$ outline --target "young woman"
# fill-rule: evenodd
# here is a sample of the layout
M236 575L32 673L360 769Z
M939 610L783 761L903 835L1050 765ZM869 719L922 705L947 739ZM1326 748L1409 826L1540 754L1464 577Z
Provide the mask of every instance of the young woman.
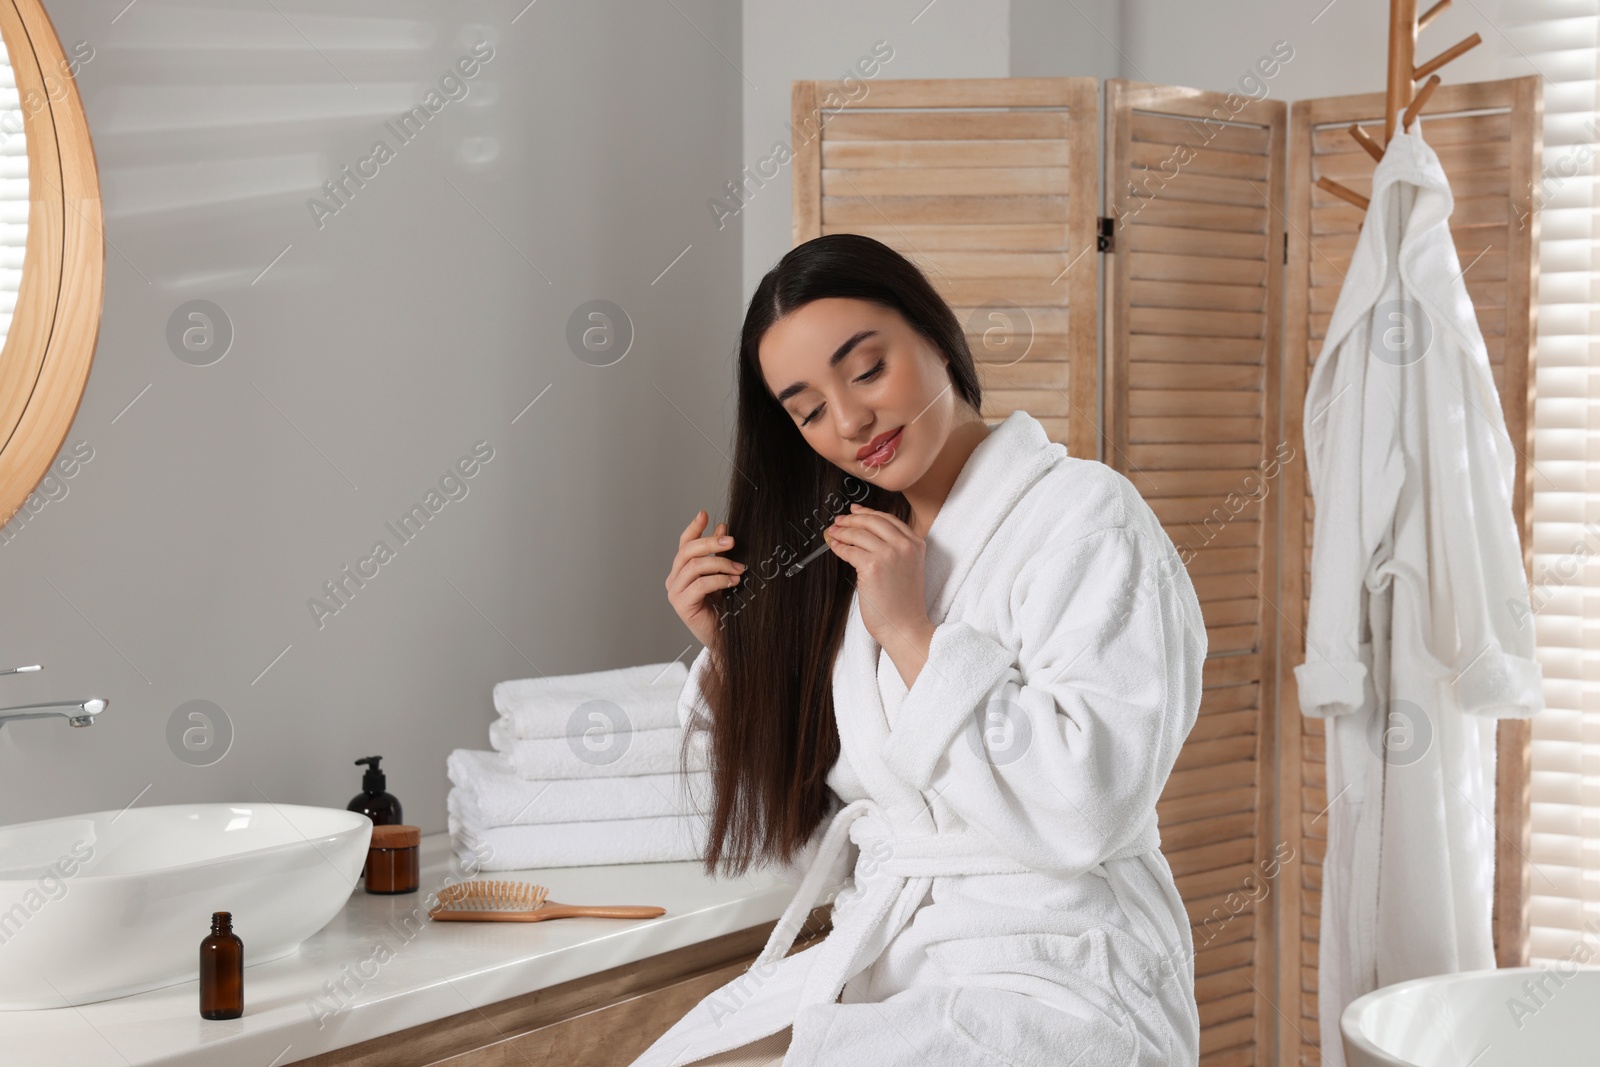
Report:
M1192 1065L1199 1061L1190 925L1159 843L1155 804L1198 711L1207 639L1196 593L1172 543L1130 481L1102 463L1069 457L1024 410L987 426L972 357L956 317L914 265L883 244L861 235L832 234L785 254L756 289L743 327L729 521L708 534L703 511L684 530L666 584L672 606L703 645L678 704L684 724L703 730L713 789L705 869L735 875L762 863L805 876L761 956L743 975L707 996L634 1061L634 1067L706 1065ZM819 896L844 879L824 942L788 954Z

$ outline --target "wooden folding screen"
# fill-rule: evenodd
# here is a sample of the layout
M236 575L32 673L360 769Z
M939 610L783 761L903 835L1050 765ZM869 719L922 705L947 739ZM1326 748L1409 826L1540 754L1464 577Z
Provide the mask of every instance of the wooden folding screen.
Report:
M1279 371L1286 105L1280 102L1113 79L1106 92L1106 203L1111 242L1106 260L1104 460L1129 478L1154 509L1183 558L1200 599L1209 637L1201 708L1158 806L1163 848L1191 917L1204 1064L1256 1063L1271 1034L1272 888L1280 863L1275 855L1272 758L1278 616L1272 606L1277 537Z
M1439 87L1421 111L1421 135L1439 156L1455 201L1450 226L1499 390L1507 428L1517 453L1515 510L1529 571L1532 559L1531 510L1534 316L1537 269L1537 215L1530 211L1534 178L1539 174L1542 120L1541 80L1531 77ZM1287 468L1284 489L1282 749L1279 770L1283 838L1305 859L1281 885L1278 1003L1290 1024L1279 1027L1278 1064L1318 1064L1317 948L1319 937L1321 869L1328 819L1322 721L1300 715L1292 666L1304 661L1303 627L1307 609L1314 512L1303 460ZM1381 137L1385 96L1377 93L1296 102L1291 110L1290 205L1284 406L1285 437L1303 458L1303 410L1307 384L1354 249L1363 212L1313 184L1324 175L1368 197L1374 161L1346 131L1353 121ZM1495 934L1500 965L1522 965L1526 934L1529 732L1525 719L1500 722L1497 768Z
M1302 661L1311 515L1300 425L1307 379L1352 252L1359 211L1313 186L1323 174L1366 193L1373 163L1343 128L1357 119L1380 131L1383 93L1289 104L1116 79L1106 82L1103 145L1092 78L794 82L794 241L848 231L877 237L917 262L959 314L980 365L988 420L1026 408L1074 455L1108 462L1140 488L1184 557L1202 603L1209 643L1200 715L1158 805L1163 847L1191 918L1204 1067L1316 1063L1318 894L1325 828L1320 723L1301 716L1291 668ZM1439 88L1423 111L1425 139L1438 151L1457 198L1452 225L1492 357L1512 439L1531 455L1531 275L1535 229L1519 227L1537 168L1537 78ZM1504 829L1526 826L1526 724L1501 725L1499 939L1518 946L1526 847ZM1520 458L1517 509L1529 555L1527 467ZM1104 378L1098 370L1103 319Z
M1282 240L1281 200L1285 107L1273 101L1251 103L1246 115L1232 116L1221 95L1110 83L1106 150L1101 150L1094 79L883 80L833 114L817 110L849 96L837 82L795 82L793 126L798 135L794 161L794 241L834 232L863 232L896 248L923 268L966 325L985 389L983 416L993 421L1023 407L1075 456L1104 459L1131 478L1151 501L1186 560L1203 602L1210 644L1201 714L1158 806L1163 844L1193 921L1205 1064L1248 1064L1270 1035L1270 928L1258 900L1270 857L1272 775L1261 770L1270 747L1275 617L1262 599L1272 579L1270 493L1268 422L1275 427ZM1102 255L1107 255L1107 383L1099 385L1096 293ZM1120 206L1102 218L1099 188L1101 159ZM1147 179L1185 145L1177 179ZM1097 407L1106 408L1105 454Z
M1020 408L1032 413L1072 455L1098 459L1097 292L1096 220L1099 213L1097 84L1093 78L865 80L853 83L795 81L793 88L795 244L826 233L853 232L875 237L915 262L953 308L966 330L984 390L983 416L993 422Z

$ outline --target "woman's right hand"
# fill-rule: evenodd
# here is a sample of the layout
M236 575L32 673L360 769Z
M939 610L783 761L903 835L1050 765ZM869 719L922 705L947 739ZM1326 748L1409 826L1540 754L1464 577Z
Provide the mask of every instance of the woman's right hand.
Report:
M746 565L717 555L732 547L732 538L726 535L726 523L720 523L712 534L704 535L710 516L701 509L680 536L679 548L665 583L670 604L701 644L712 647L718 644L719 626L715 610L706 601L711 592L737 585Z

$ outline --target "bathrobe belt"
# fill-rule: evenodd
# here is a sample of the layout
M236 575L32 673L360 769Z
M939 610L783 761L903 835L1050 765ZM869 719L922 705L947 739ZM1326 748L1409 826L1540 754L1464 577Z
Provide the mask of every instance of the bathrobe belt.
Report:
M782 962L822 892L847 838L860 846L853 883L834 898L833 929L823 942L805 952L816 955L795 1008L835 1001L845 983L876 959L915 913L934 876L1035 872L1033 868L998 853L972 829L950 833L898 833L878 801L868 797L849 803L836 813L804 878L751 969L763 975ZM1132 889L1117 866L1101 862L1087 872L1108 879L1121 906L1160 946L1165 940L1154 931L1140 909L1131 906ZM1108 859L1152 851L1133 844Z

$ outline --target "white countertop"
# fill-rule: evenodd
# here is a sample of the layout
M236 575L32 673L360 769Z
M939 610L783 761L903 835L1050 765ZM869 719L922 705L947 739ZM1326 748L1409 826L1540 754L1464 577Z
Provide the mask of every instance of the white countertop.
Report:
M434 922L426 918L426 901L441 885L468 878L451 852L446 833L423 837L421 886L417 893L392 896L369 894L359 884L340 913L294 954L251 966L249 934L242 925L238 931L245 944L244 1015L237 1020L205 1020L198 1014L198 983L193 981L113 1000L48 1010L0 1011L0 1056L7 1065L53 1067L246 1064L275 1067L778 919L796 888L767 872L738 879L710 879L695 861L481 873L482 878L538 882L560 903L661 905L667 914L652 920L572 918L532 923Z

